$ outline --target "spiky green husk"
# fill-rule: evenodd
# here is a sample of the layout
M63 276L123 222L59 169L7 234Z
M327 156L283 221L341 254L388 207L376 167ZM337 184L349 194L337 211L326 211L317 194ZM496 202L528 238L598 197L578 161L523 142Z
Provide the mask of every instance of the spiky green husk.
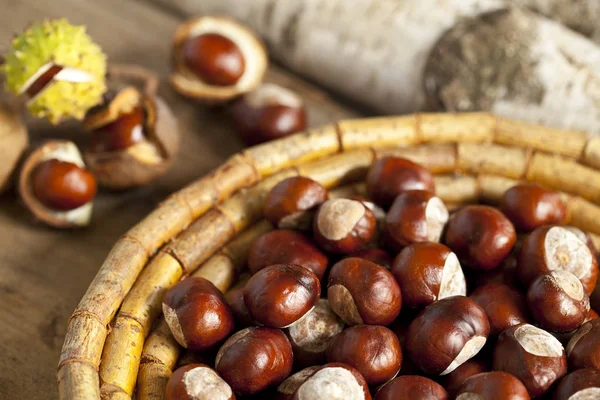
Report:
M5 64L1 67L6 76L6 90L18 94L26 82L43 66L50 62L66 67L76 68L87 72L94 76L94 81L87 83L76 83L60 81L53 81L34 99L27 104L28 110L32 115L49 119L54 124L68 118L82 119L87 110L101 102L103 94L106 90L105 76L106 72L106 57L99 46L90 39L83 26L73 26L64 19L46 20L33 24L25 32L14 39L5 57Z

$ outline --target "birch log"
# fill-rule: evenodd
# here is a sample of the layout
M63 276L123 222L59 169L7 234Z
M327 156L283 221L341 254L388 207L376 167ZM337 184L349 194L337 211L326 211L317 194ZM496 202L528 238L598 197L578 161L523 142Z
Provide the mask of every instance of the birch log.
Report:
M424 71L430 54L446 31L461 24L462 20L515 5L528 7L588 35L596 37L600 42L600 0L319 0L296 0L292 1L262 0L153 0L176 7L187 15L211 13L231 15L258 32L266 41L273 56L295 71L384 114L401 114L424 110L428 104L424 87ZM555 36L536 43L538 47L520 55L530 60L541 56L536 53L548 51L556 53L566 48L586 50L587 54L568 52L569 61L557 56L544 57L544 72L550 74L556 71L568 82L581 82L587 77L590 86L583 91L575 103L570 104L564 100L559 119L550 104L543 103L537 108L549 118L540 117L538 113L530 114L514 108L500 108L494 110L508 117L544 123L553 127L592 131L596 134L600 129L595 116L600 112L600 104L595 104L594 83L599 73L600 66L589 67L589 60L594 60L600 52L591 40L533 14L527 14L524 18L538 32L550 31ZM493 69L479 72L498 77L514 66L504 61L490 65ZM554 87L531 87L534 96L540 90L550 93L558 93ZM588 73L576 69L576 64L582 64ZM581 115L584 110L590 111L589 115ZM509 47L498 52L510 52ZM582 107L581 102L590 106Z

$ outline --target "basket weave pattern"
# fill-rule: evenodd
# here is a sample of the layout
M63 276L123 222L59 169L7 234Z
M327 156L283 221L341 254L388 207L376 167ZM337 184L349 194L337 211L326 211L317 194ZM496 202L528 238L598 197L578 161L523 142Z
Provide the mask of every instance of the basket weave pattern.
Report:
M582 132L566 132L509 120L486 113L465 114L428 114L343 121L248 149L233 156L216 170L166 199L160 206L121 238L113 248L70 319L58 367L60 399L131 399L137 383L136 398L140 400L163 399L165 385L182 350L172 337L166 324L161 318L161 301L165 292L185 275L206 277L224 292L233 284L243 268L249 247L254 239L273 227L262 219L263 200L270 189L281 180L296 175L308 176L329 188L340 187L331 193L332 197L364 192L364 184L351 184L363 179L369 166L378 158L391 155L408 158L423 165L436 174L436 192L450 207L479 201L498 202L505 190L522 180L536 181L546 186L562 191L568 207L570 223L590 233L596 243L600 245L600 137L592 138Z

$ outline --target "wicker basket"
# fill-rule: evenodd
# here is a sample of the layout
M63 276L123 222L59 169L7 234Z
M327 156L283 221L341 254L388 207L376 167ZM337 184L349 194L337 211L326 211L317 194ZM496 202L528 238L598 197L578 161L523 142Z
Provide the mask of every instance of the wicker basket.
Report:
M154 211L122 237L113 248L70 320L58 367L60 399L130 399L135 391L138 400L162 399L166 383L176 363L181 351L161 316L161 301L165 291L184 276L191 274L209 279L223 291L228 289L245 266L245 258L252 239L273 228L261 218L263 200L271 187L288 176L306 175L329 188L347 185L332 191L332 197L360 193L364 186L354 183L362 179L372 162L381 156L396 155L411 159L431 169L436 175L437 195L451 206L483 200L490 202L498 201L505 190L524 178L563 191L568 206L570 223L592 234L596 244L600 244L600 137L591 138L580 132L565 132L509 120L485 113L467 114L426 114L345 121L251 148L235 155L210 174L169 197Z

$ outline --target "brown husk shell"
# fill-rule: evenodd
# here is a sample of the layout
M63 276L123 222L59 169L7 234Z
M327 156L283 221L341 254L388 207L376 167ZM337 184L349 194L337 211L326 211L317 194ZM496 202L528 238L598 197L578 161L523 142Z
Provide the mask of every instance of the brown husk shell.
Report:
M26 158L21 169L19 177L19 193L24 204L34 216L38 220L56 228L79 228L89 225L91 219L93 200L85 205L73 210L67 211L56 211L48 208L38 201L34 193L30 182L33 171L39 163L48 160L58 158L53 156L66 147L72 152L76 152L77 156L80 160L79 166L84 167L83 162L77 148L74 143L64 140L52 140L45 143L33 150ZM72 218L77 213L82 215L81 220L77 221Z
M172 60L174 69L170 77L170 81L175 90L185 96L210 104L226 102L255 89L261 84L268 68L268 54L261 40L249 29L230 18L213 16L203 16L186 21L176 31L173 38ZM189 38L205 32L217 33L227 37L236 43L244 56L246 64L244 73L237 83L231 86L216 86L206 84L186 67L179 54L179 50L185 41Z
M151 183L166 173L172 163L180 143L180 134L177 121L169 107L159 96L142 95L134 87L127 87L119 92L109 104L85 118L84 127L89 130L96 129L113 121L121 114L130 111L142 101L146 112L146 121L145 128L149 139L124 150L98 153L86 151L84 157L89 167L94 173L100 185L113 190L123 190ZM149 145L155 146L159 156L143 160L141 156Z
M17 111L7 103L0 103L0 193L4 192L9 187L12 182L13 174L21 157L29 145L28 132L26 127Z

